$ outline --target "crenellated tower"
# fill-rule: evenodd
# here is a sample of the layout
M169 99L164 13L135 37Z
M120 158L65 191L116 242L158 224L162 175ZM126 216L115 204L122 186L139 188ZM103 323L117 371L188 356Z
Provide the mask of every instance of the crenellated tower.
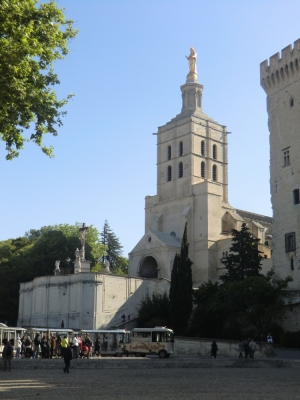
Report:
M300 198L299 194L300 186L300 66L300 38L293 45L288 46L281 51L281 56L277 53L260 64L260 77L261 85L267 94L267 101L268 123L270 134L270 184L271 200L273 211L273 265L277 273L282 276L293 275L294 282L290 285L299 288L300 280Z

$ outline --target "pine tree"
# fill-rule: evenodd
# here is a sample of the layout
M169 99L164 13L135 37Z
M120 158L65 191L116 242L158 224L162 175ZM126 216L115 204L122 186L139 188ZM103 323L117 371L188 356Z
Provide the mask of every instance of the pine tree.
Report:
M171 283L169 295L170 303L170 318L171 324L176 334L180 335L184 334L186 328L192 311L193 305L192 271L191 267L193 263L189 258L189 245L187 235L187 225L186 223L182 241L180 254L175 255L171 277Z
M102 257L101 261L104 265L106 260L108 260L110 264L110 270L115 273L119 268L122 269L124 262L123 263L122 252L123 246L121 245L119 240L115 234L110 227L107 220L105 220L103 230L100 235L101 235L101 243L107 246L106 255Z
M226 274L222 275L220 278L224 283L237 281L241 281L251 276L260 276L262 256L260 251L258 249L258 244L260 240L253 236L249 231L249 230L244 222L240 231L233 229L232 232L232 243L229 255L221 260L227 270Z

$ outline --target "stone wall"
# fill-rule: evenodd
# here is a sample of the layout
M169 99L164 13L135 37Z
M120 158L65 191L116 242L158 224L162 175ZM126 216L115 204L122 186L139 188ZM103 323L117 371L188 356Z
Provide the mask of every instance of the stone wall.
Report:
M77 330L82 329L98 329L121 323L123 314L131 319L137 316L141 300L147 295L151 296L152 292L162 293L169 290L169 282L165 280L134 278L113 275L92 273L80 273L66 276L47 276L36 278L29 283L20 283L18 326L30 326L52 328L60 328L62 319L64 322L64 328Z

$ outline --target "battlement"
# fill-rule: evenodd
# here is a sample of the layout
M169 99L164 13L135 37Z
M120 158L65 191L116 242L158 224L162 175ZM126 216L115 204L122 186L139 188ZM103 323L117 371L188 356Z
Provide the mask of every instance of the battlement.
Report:
M300 38L294 42L294 48L290 45L281 50L281 59L279 52L270 57L268 64L268 60L263 61L260 65L260 79L261 85L267 93L280 86L282 86L291 80L300 73Z

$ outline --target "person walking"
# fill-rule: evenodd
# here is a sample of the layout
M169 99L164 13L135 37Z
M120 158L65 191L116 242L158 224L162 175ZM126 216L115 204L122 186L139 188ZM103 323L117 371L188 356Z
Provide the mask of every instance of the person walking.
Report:
M253 340L252 338L249 344L250 352L250 358L254 359L254 354L257 349L257 345L256 344Z
M78 356L78 350L79 344L78 339L76 334L73 339L73 352L74 358L76 358L77 360Z
M267 343L272 344L273 344L273 339L270 333L269 333L267 337Z
M245 354L245 359L247 359L249 354L249 349L250 351L249 345L247 340L244 341L244 346L243 346Z
M70 362L72 359L72 352L70 346L68 345L63 351L63 355L65 366L65 368L63 369L65 373L69 373Z
M211 349L211 359L212 357L216 358L217 350L218 352L218 347L215 340L212 342Z
M4 366L4 371L6 371L7 369L7 363L8 365L8 371L10 372L11 370L11 361L13 357L13 348L10 341L7 341L7 342L3 349L2 354Z
M16 346L16 358L20 358L21 357L21 353L22 343L20 336L17 337Z
M39 354L40 344L41 344L40 335L41 334L37 333L34 339L34 353L33 358L36 358L37 359Z
M65 357L64 356L64 353L68 346L68 340L66 334L63 339L61 341L61 356Z
M238 346L239 354L239 358L243 359L241 358L243 358L244 342L241 340L239 340Z

